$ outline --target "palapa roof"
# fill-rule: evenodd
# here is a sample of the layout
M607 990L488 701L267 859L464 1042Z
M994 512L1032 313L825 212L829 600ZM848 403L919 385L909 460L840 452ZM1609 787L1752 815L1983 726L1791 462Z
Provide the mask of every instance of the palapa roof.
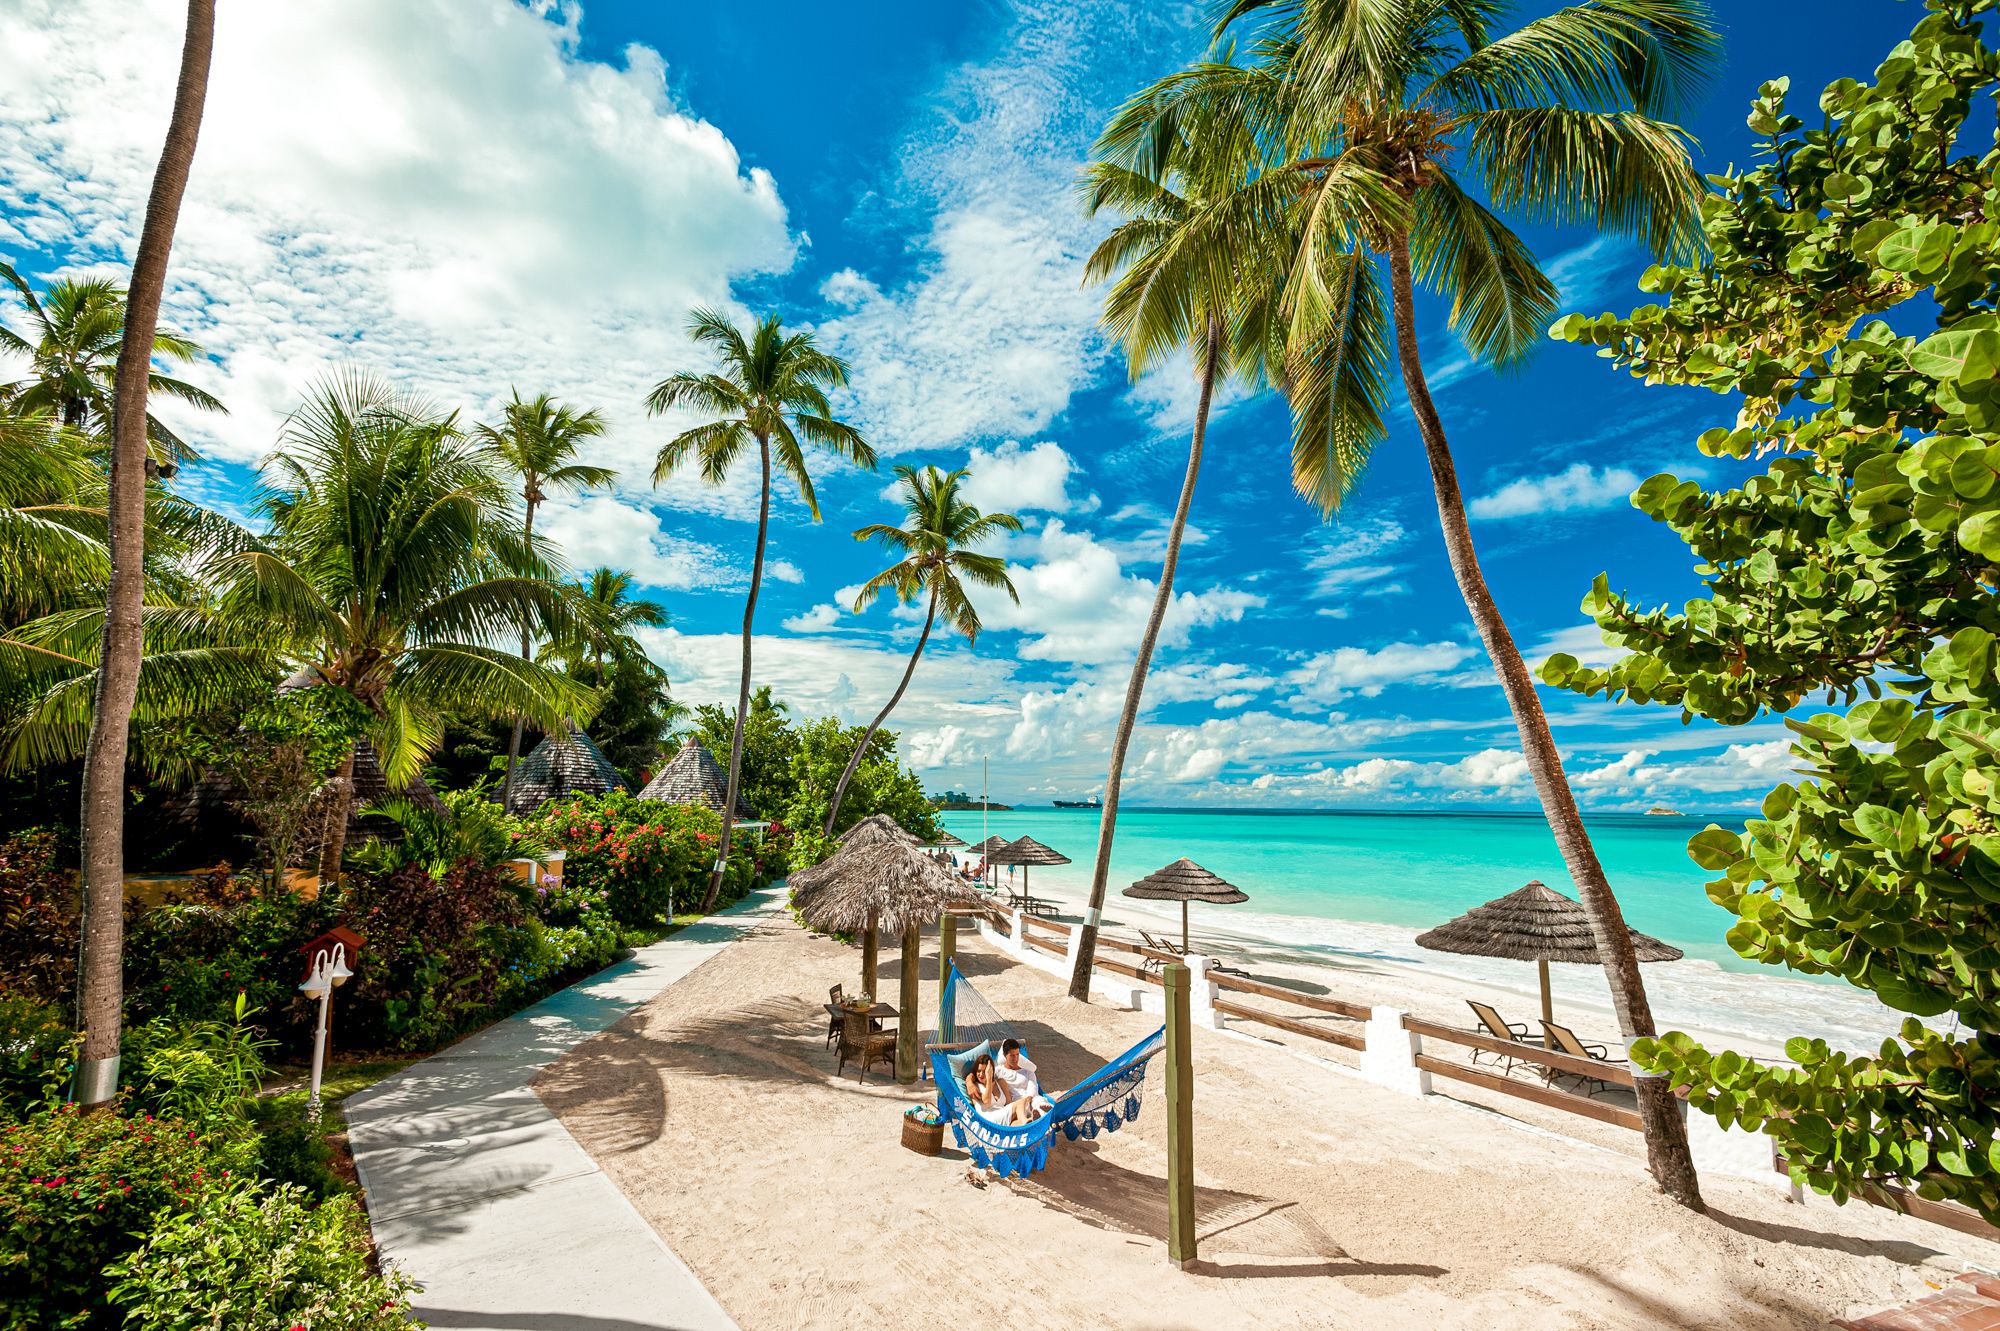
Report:
M966 847L967 843L946 830L940 829L937 836L927 844L934 846L952 848Z
M1584 964L1600 964L1588 912L1581 904L1533 880L1522 888L1478 907L1417 937L1416 944L1430 950L1509 959ZM1640 962L1681 960L1681 950L1635 930L1630 932Z
M863 844L849 844L821 863L791 875L791 903L808 925L823 932L854 933L873 927L882 933L899 934L910 925L936 922L948 903L981 901L980 894L908 842L880 839Z
M1229 904L1248 901L1248 895L1209 870L1183 857L1123 889L1122 896L1134 898Z
M627 788L623 778L590 739L571 724L565 734L550 734L518 763L506 812L525 815L548 801L579 794L596 795Z
M993 863L1031 866L1036 865L1055 865L1072 863L1069 858L1028 836L1024 836L988 854L989 860Z
M835 837L844 846L859 846L881 841L892 841L910 845L920 845L922 841L886 814L878 813L867 816Z
M727 772L695 737L688 737L671 760L662 767L638 794L642 800L702 807L719 814L724 810L727 797ZM754 816L739 789L736 807L737 818L749 818Z
M972 853L989 858L996 852L1011 844L1003 837L994 835L972 848Z

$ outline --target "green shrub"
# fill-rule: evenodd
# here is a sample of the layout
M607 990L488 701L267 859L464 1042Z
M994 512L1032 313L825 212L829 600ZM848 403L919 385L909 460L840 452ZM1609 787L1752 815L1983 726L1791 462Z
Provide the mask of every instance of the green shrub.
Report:
M394 1272L380 1277L369 1273L367 1227L352 1199L342 1197L317 1205L299 1187L246 1185L212 1191L199 1214L181 1213L163 1217L132 1254L106 1268L111 1302L124 1311L125 1325L138 1331L213 1331L217 1328L309 1328L313 1331L407 1331L409 1280Z
M0 1121L23 1118L59 1100L74 1068L74 1054L79 1040L57 1008L21 996L0 996Z
M188 1122L204 1134L233 1137L247 1136L246 1102L256 1095L269 1069L264 1059L273 1042L257 1037L247 1020L255 1014L239 992L231 1024L214 1021L171 1022L159 1018L127 1031L122 1045L127 1079L124 1089L128 1108Z
M304 1093L255 1098L246 1104L248 1120L255 1133L255 1171L268 1182L296 1187L315 1200L326 1200L349 1193L347 1182L332 1169L333 1152L325 1140L325 1129L307 1116Z
M200 1021L229 1010L240 991L257 1011L260 1028L295 1050L309 1037L317 1008L296 990L304 967L299 948L325 930L333 919L331 902L307 902L287 890L259 896L245 879L230 880L225 873L199 885L167 905L133 914L127 921L126 982L128 1020Z
M87 1328L115 1326L118 1318L104 1303L104 1267L132 1252L160 1213L192 1211L215 1182L241 1175L248 1157L241 1144L206 1140L185 1122L105 1113L82 1115L70 1106L0 1129L0 1331L22 1331L57 1326Z

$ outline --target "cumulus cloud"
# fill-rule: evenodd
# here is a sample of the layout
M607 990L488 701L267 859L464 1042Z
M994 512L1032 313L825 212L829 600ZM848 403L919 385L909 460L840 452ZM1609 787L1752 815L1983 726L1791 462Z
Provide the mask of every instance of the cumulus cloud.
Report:
M1069 484L1081 474L1077 462L1059 445L1048 440L1026 445L1010 439L993 448L973 447L966 465L969 474L962 491L969 502L986 512L1026 512L1034 510L1055 513L1087 512L1098 508L1095 494L1072 495Z
M1480 654L1478 647L1459 642L1395 643L1374 650L1345 646L1314 654L1285 674L1284 681L1297 689L1297 703L1337 703L1351 696L1374 698L1391 686L1435 684Z
M165 318L206 344L214 363L187 372L229 403L227 418L164 409L212 456L246 462L264 455L307 383L335 363L356 363L488 420L511 384L604 409L613 429L588 452L642 486L656 448L679 423L647 421L640 405L645 387L691 360L679 314L695 303L729 304L733 279L787 270L795 255L784 206L768 173L744 166L727 136L672 97L660 53L635 45L606 61L583 56L577 4L391 0L300 0L237 7L218 28L207 113L175 247ZM70 253L80 265L125 263L133 247L171 98L183 13L165 0L20 0L0 10L0 185L20 236L37 248ZM689 477L665 488L680 506L730 514L748 510L742 482L715 492Z
M805 611L782 620L783 627L790 632L808 634L825 632L836 626L842 617L842 610L840 606L828 603L820 603Z
M538 527L563 549L572 567L578 570L607 566L631 571L641 583L661 589L730 588L747 584L747 565L741 567L718 556L711 547L665 530L660 512L651 506L605 494L579 497L555 496L538 513Z
M1634 472L1624 467L1609 467L1599 470L1579 461L1561 472L1539 477L1524 477L1509 482L1493 493L1472 500L1468 510L1473 517L1496 520L1544 514L1602 509L1623 505L1642 479Z

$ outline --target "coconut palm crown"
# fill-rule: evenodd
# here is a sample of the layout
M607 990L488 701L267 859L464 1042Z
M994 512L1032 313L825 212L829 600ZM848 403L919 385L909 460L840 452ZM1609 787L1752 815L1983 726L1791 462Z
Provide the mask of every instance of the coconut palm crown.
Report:
M1019 532L1023 525L1014 513L983 513L963 497L960 486L968 474L963 468L947 473L934 466L919 468L897 466L897 485L906 515L902 525L870 524L855 531L856 541L875 540L902 557L862 585L853 606L860 613L887 591L906 604L922 596L928 601L924 625L895 692L861 735L834 791L823 831L833 836L843 798L874 736L903 697L940 614L970 642L975 642L983 626L964 582L1006 593L1017 605L1020 600L1002 558L972 549L1003 532Z

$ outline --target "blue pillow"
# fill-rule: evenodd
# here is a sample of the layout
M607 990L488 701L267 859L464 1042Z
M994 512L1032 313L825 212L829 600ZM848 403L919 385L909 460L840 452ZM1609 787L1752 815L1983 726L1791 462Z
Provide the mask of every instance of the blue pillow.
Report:
M960 1053L946 1054L946 1060L951 1069L954 1085L962 1089L964 1081L972 1066L981 1054L992 1055L994 1051L990 1041L984 1041Z

